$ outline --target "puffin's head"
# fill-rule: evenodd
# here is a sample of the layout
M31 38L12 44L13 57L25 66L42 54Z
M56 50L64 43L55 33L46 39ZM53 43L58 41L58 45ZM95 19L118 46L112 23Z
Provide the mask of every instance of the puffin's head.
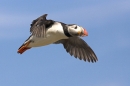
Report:
M69 34L71 34L73 36L88 36L88 32L82 27L74 24L70 25L68 25L68 30Z

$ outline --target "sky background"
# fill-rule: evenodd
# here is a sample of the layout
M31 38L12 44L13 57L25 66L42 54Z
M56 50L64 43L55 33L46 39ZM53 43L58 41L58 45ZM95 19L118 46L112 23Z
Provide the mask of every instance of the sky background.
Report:
M130 26L130 0L56 0L9 0L0 0L0 45L1 49L0 58L0 86L130 86ZM47 18L63 22L69 24L77 24L85 28L88 32L89 36L83 38L91 47L97 55L99 61L95 63L91 63L82 61L71 56L66 52L62 45L58 45L52 44L51 45L37 48L33 48L27 51L21 55L16 52L23 42L27 39L30 34L29 30L31 22L38 17L46 13L48 14Z

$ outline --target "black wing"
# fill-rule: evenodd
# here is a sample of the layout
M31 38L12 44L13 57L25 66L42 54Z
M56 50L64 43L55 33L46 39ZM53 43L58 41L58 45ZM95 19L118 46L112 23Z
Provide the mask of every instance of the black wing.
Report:
M67 52L70 53L71 56L74 55L74 57L78 58L77 57L81 60L83 59L85 62L87 60L89 62L96 62L98 60L97 57L94 52L85 41L78 37L71 37L68 39L63 39L56 42L57 43L62 43Z
M33 34L31 35L35 35L37 37L45 37L46 35L46 29L47 31L46 27L47 28L53 24L53 21L51 20L47 20L46 18L47 14L45 14L41 16L35 20L34 19L31 25L30 32Z

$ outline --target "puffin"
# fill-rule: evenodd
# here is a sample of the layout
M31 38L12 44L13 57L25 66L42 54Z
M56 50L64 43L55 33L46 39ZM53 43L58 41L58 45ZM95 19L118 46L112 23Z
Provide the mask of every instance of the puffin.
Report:
M88 36L88 34L87 30L80 26L76 24L66 24L62 22L56 21L50 19L46 19L46 18L48 14L45 14L32 21L32 23L30 25L30 34L31 34L27 40L20 46L17 52L17 53L21 54L27 50L32 48L34 47L38 47L45 46L51 44L62 44L67 53L71 54L70 55L85 61L92 62L92 63L98 61L98 59L96 55L89 45L82 39L80 38L83 37Z

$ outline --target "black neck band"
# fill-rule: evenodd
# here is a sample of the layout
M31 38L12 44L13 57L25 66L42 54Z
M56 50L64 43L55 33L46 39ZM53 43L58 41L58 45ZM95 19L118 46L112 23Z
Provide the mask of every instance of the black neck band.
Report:
M61 23L63 27L64 33L67 37L73 37L69 34L67 26L65 25L67 24Z

